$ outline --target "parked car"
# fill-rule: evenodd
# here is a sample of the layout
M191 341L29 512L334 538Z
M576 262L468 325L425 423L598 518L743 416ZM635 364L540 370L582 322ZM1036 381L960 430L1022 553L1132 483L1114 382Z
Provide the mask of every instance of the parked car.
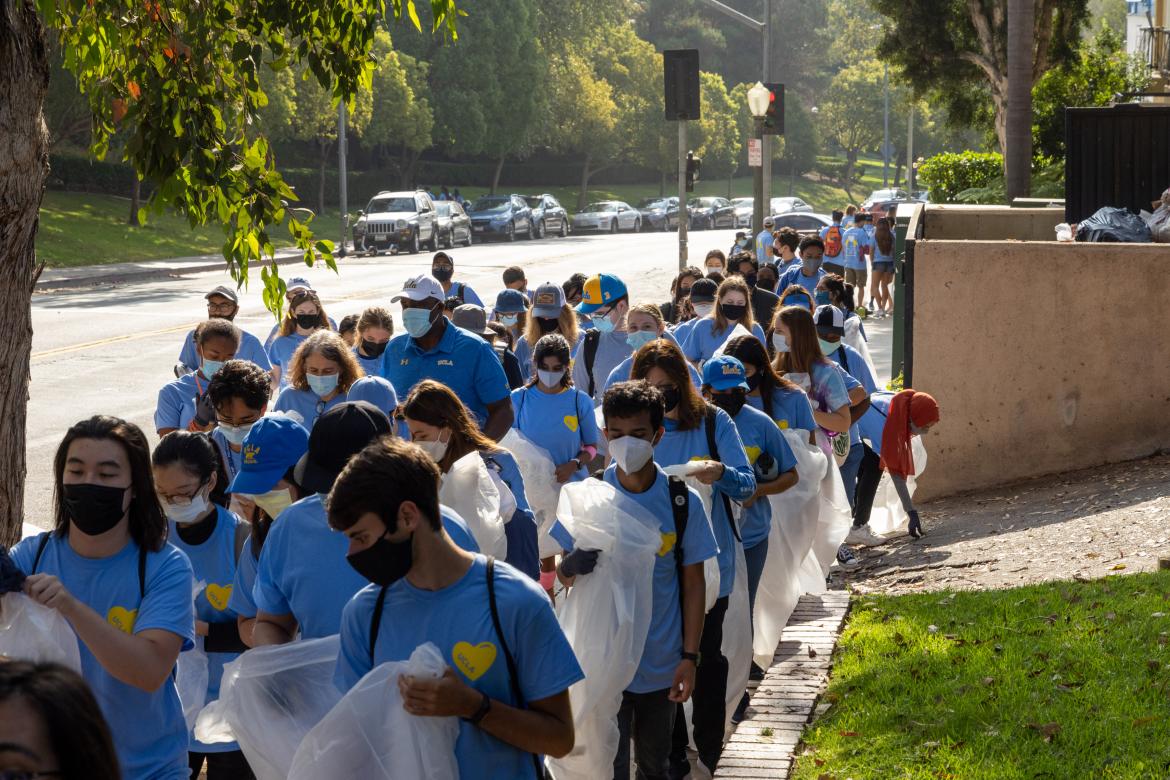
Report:
M799 212L810 213L814 211L813 207L798 197L787 196L785 197L774 197L770 199L770 207L772 215L783 214L793 212Z
M736 224L736 212L730 201L721 197L700 197L689 203L688 207L691 228L696 230L701 229L734 228Z
M499 237L509 241L514 241L517 235L524 235L530 238L534 238L530 206L520 195L485 195L475 200L467 211L471 220L473 234L484 238Z
M422 190L413 192L380 192L371 199L364 210L359 211L359 217L353 228L354 250L374 253L393 249L417 253L425 245L433 252L437 247L438 236L434 201Z
M875 203L886 201L906 201L911 200L910 194L906 190L895 188L874 190L861 205L861 209L867 211L871 210Z
M556 234L563 238L567 235L569 227L569 218L568 214L555 197L549 194L544 194L537 196L523 196L531 211L531 216L533 227L533 238L542 238L550 234Z
M869 211L875 219L881 218L887 216L892 216L898 206L904 204L910 204L922 202L916 199L907 198L903 199L899 199L880 201L870 204Z
M572 225L574 231L583 230L605 231L615 233L621 230L632 230L636 232L641 229L642 221L640 212L625 202L619 201L602 201L589 204L584 211L574 215Z
M775 231L785 227L789 227L803 233L819 233L820 229L832 224L831 217L824 214L804 212L790 212L773 216Z
M641 217L641 228L647 230L660 230L669 231L678 227L678 197L657 197L655 198L646 198L638 202L637 209Z
M439 239L439 243L448 248L453 248L458 242L469 247L472 243L472 231L471 220L458 202L454 201L437 201L435 205Z
M736 219L735 228L751 228L754 211L754 205L755 201L753 197L732 198L731 203L735 210Z

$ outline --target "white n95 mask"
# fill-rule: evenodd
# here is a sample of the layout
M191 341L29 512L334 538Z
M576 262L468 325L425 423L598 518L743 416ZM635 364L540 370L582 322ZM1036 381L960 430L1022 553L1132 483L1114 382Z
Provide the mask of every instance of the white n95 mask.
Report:
M624 473L630 474L638 471L646 465L653 456L654 449L652 444L646 440L631 436L624 436L608 442L608 450L610 455Z

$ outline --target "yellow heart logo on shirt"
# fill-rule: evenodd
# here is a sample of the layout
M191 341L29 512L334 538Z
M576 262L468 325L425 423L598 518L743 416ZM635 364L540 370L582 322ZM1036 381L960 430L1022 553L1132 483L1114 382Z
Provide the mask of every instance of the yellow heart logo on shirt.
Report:
M468 678L473 681L481 677L493 664L497 654L496 646L489 642L483 642L474 646L467 642L460 642L455 644L452 651L452 659L456 667Z
M779 429L786 430L790 427L788 422L785 418L784 420L777 420L776 423Z
M229 601L233 591L233 585L222 586L214 583L209 585L205 589L204 594L208 602L218 611L223 611L227 609Z
M566 415L563 419L564 424L570 431L575 432L578 430L579 424L578 416L573 415Z
M114 606L107 612L107 622L122 631L128 634L132 634L138 610L129 610L120 606Z
M665 556L673 550L677 539L677 534L674 532L661 532L661 545L657 553L658 557Z
M753 446L745 446L745 450L750 464L754 464L761 453L761 448Z

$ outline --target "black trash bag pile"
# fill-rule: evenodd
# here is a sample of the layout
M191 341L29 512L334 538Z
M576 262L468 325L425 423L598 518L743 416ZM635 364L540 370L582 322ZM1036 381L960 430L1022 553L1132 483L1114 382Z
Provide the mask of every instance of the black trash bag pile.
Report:
M1152 235L1149 227L1141 217L1123 208L1103 207L1087 219L1078 223L1075 240L1079 242L1103 242L1148 243L1152 242Z

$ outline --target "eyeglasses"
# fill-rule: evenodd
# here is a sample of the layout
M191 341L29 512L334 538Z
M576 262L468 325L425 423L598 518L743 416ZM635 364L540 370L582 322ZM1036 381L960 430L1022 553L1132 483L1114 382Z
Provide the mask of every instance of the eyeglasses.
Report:
M230 303L218 304L208 303L207 306L208 311L212 313L229 313L234 310L235 304ZM3 775L0 775L0 780L3 780Z
M178 506L190 505L203 488L206 482L200 482L198 486L189 494L168 495L156 490L157 495L163 501ZM0 774L0 780L7 780L1 772Z

